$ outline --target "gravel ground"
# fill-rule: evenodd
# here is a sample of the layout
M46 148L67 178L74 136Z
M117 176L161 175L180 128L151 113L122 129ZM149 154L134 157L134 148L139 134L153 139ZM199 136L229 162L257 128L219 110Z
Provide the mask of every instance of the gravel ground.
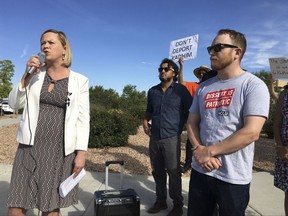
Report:
M87 153L86 170L90 171L105 172L105 167L104 162L107 160L119 160L121 159L125 161L125 173L144 175L151 175L151 170L148 149L148 144L149 138L143 131L142 127L139 127L137 134L129 137L127 145L123 147L95 149L89 149ZM262 137L256 142L255 150L254 165L254 171L261 171L274 172L274 159L275 157L274 140ZM0 127L0 163L12 164L13 162L15 153L17 148L16 135L18 124ZM182 139L181 161L184 161L185 155L185 146L186 134L183 132ZM117 171L118 169L117 165L111 165L111 171ZM189 176L191 172L187 172L183 176Z

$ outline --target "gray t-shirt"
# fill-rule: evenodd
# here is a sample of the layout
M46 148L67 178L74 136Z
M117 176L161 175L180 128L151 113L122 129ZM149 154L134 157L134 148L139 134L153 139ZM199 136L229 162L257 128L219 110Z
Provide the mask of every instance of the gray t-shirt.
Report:
M208 146L216 144L220 141L225 139L240 129L244 126L244 116L259 116L268 117L270 97L268 89L265 83L260 79L254 75L248 72L246 72L236 77L228 80L219 80L217 76L210 79L205 82L200 84L196 92L190 111L191 113L199 115L201 119L200 126L200 137L203 145ZM193 161L192 167L199 172L212 176L229 183L238 184L247 184L251 182L252 178L252 171L254 152L254 142L246 147L234 153L217 157L222 161L222 166L217 170L210 172L205 171Z

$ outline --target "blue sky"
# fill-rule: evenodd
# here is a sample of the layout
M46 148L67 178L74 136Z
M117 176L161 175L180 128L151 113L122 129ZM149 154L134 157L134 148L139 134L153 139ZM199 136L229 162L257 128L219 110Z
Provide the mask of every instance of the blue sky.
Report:
M60 30L65 32L72 46L73 57L71 69L81 73L88 77L90 81L90 86L102 86L106 89L112 88L121 94L125 85L135 85L137 90L146 91L154 85L159 83L157 68L162 59L169 56L169 47L171 41L197 34L199 35L197 58L185 61L184 70L184 80L191 81L196 81L192 70L200 65L210 65L209 56L205 47L210 45L218 30L222 28L231 28L246 34L248 45L247 51L242 61L242 67L252 72L264 70L270 71L268 59L276 57L288 57L288 5L287 0L245 0L239 1L207 0L203 1L181 0L92 0L44 0L38 1L27 0L23 1L15 0L1 1L0 14L0 60L10 59L15 66L15 74L12 80L14 85L19 81L24 71L26 62L32 54L38 53L40 48L39 38L42 32L50 28Z

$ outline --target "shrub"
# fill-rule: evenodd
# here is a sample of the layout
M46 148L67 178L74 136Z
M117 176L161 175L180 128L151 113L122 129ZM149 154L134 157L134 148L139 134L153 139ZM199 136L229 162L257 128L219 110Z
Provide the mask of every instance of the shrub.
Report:
M276 105L271 99L270 104L270 108L268 118L263 127L262 131L266 134L267 134L268 138L272 139L274 138L273 127L273 121L275 113L276 107Z
M139 125L142 124L144 114L146 106L146 95L145 91L139 92L136 90L136 86L128 85L124 87L121 97L114 90L110 89L106 90L101 86L97 86L89 88L90 98L90 109L91 111L90 128L89 147L98 147L100 148L108 146L114 147L126 145L129 135L135 134Z
M138 122L137 118L124 111L112 109L108 110L101 108L91 108L90 131L89 143L89 147L94 148L101 148L109 146L112 147L116 147L123 146L127 143L129 135L136 133L139 121Z

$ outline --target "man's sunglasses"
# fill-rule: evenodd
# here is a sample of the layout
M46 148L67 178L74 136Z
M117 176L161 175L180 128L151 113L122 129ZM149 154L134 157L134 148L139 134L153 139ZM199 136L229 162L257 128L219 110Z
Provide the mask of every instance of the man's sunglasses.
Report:
M212 46L207 47L207 50L210 55L210 53L213 49L214 52L220 52L222 49L227 48L240 48L234 45L228 44L223 44L219 43L217 44L216 44Z
M166 73L167 72L170 70L174 71L174 69L172 68L166 67L168 68L160 68L162 67L158 68L158 72L162 72L163 69Z

